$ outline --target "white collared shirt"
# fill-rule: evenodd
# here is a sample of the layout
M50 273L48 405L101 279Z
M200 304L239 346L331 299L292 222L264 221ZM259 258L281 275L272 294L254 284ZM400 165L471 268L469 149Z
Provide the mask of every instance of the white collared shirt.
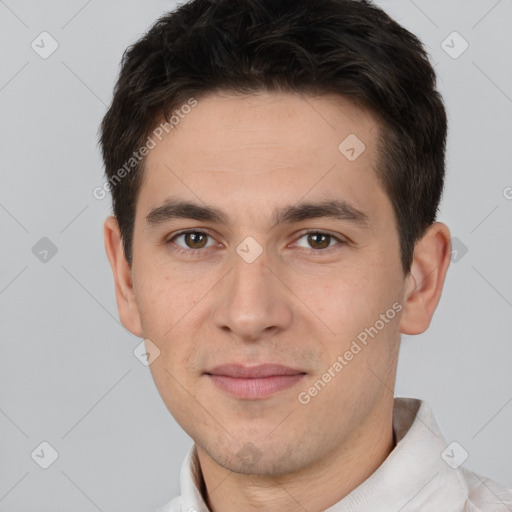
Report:
M393 427L397 444L387 458L374 473L340 501L328 508L324 512L512 512L512 489L507 489L488 479L463 468L460 462L466 457L461 445L453 444L447 445L426 402L409 398L394 398ZM197 453L194 444L188 452L182 466L180 481L182 494L156 512L210 512L202 497L197 484L199 477Z

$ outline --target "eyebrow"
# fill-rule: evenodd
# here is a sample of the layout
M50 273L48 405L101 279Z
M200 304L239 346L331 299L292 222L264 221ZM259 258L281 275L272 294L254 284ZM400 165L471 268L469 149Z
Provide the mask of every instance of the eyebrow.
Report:
M348 221L365 228L369 227L369 219L367 214L352 206L343 199L314 202L303 202L295 205L283 207L276 209L273 216L275 224L288 224L316 218L321 218L325 217ZM225 212L212 206L198 204L188 201L179 200L170 198L162 205L152 209L146 217L146 221L149 226L155 226L177 218L191 219L206 222L229 225L229 218Z
M349 221L367 228L369 224L369 219L367 214L352 206L344 200L339 199L337 200L328 200L314 203L306 202L291 206L279 209L275 212L274 216L276 224L285 223L293 223L315 218L328 217L336 219Z
M223 224L229 224L228 219L226 214L222 211L216 208L209 206L196 204L192 202L179 200L167 199L164 204L151 210L146 217L147 224L152 225L157 225L176 218L184 218L207 222Z

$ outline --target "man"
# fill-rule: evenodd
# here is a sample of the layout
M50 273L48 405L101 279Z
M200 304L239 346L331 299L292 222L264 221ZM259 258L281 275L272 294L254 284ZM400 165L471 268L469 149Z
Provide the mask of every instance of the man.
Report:
M105 221L105 245L114 276L119 314L125 327L145 340L152 376L169 411L194 441L181 470L181 495L162 508L162 512L306 511L512 511L512 492L449 461L457 455L443 438L426 403L412 399L395 399L393 393L401 334L419 334L427 329L439 301L451 253L449 228L435 220L444 182L446 117L442 100L435 88L435 75L420 41L369 2L352 0L192 0L159 20L144 37L126 51L111 107L102 122L101 145L115 213Z

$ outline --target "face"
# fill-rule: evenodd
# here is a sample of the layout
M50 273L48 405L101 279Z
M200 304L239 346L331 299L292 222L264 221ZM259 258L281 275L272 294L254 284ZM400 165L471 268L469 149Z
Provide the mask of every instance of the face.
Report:
M271 475L289 473L342 452L353 439L375 426L392 399L400 335L400 318L407 282L401 266L398 233L392 206L376 175L378 125L374 117L339 96L305 97L292 94L262 94L246 96L212 94L199 99L197 104L149 154L136 208L131 275L135 303L123 321L136 335L149 339L160 351L150 368L158 390L172 415L211 460L232 471Z

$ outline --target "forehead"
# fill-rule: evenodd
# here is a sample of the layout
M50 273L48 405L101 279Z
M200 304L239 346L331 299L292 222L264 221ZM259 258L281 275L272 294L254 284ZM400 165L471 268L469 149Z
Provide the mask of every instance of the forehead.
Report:
M338 95L325 95L318 97L279 93L264 93L244 95L222 93L208 95L197 99L197 105L191 109L184 109L179 121L156 145L146 158L144 176L138 200L147 209L156 207L170 195L208 203L234 207L248 206L257 199L260 211L272 211L277 203L288 203L305 199L351 199L357 209L363 210L378 207L375 195L383 194L376 172L379 125L371 114Z

